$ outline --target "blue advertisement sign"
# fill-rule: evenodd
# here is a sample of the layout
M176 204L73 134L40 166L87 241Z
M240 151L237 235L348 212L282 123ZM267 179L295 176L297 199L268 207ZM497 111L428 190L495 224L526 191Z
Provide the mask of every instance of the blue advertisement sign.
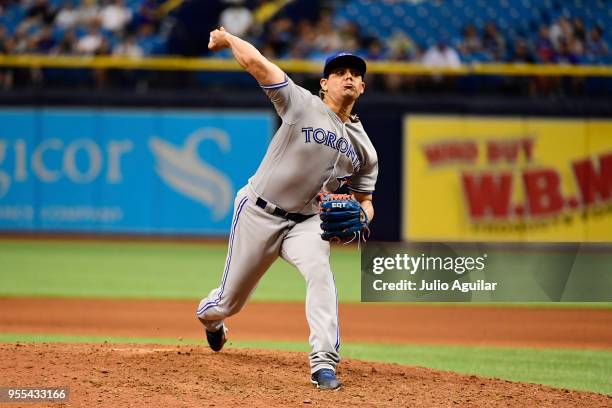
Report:
M255 171L264 154L274 130L274 115L265 111L218 111L82 109L0 109L0 230L107 232L111 233L225 235L230 228L235 194Z

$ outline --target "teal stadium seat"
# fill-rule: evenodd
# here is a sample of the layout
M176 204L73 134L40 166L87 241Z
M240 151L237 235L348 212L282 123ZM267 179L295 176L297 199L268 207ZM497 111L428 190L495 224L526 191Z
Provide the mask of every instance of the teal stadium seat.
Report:
M569 18L581 17L587 30L597 25L604 28L604 39L608 44L612 44L612 7L603 0L502 0L495 2L484 0L463 0L410 2L355 0L351 0L336 10L336 17L356 21L364 33L387 38L399 29L407 33L420 47L424 49L442 39L453 45L460 44L462 37L462 29L469 24L473 24L480 31L488 21L493 21L509 46L519 37L532 43L541 24L551 25L561 14ZM609 63L610 56L584 59L586 63ZM486 62L491 59L481 55L473 55L468 58L480 62Z

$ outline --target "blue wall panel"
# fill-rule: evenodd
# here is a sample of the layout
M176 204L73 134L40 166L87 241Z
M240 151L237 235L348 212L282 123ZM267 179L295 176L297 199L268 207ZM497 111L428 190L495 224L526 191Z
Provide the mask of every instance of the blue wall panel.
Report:
M214 235L226 235L231 221L234 195L256 170L274 130L275 120L271 113L262 111L196 111L160 110L44 109L0 109L0 230L111 232Z

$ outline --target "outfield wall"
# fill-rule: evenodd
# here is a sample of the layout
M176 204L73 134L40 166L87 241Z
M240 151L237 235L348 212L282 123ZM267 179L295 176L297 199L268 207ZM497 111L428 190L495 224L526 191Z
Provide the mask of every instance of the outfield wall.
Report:
M146 109L6 108L0 110L0 231L41 231L200 235L225 235L230 227L235 194L257 167L273 132L274 118L268 111L233 111Z
M487 117L466 115L406 115L404 124L403 238L411 241L600 242L612 241L612 120L568 118Z
M279 123L271 104L262 92L168 91L128 94L118 91L85 92L77 90L33 90L29 92L0 92L0 209L0 232L24 231L157 234L219 236L228 234L231 215L227 201L256 168L271 136ZM597 206L590 208L601 214L610 174L601 172L602 158L612 151L610 131L596 132L600 139L597 149L571 148L556 161L548 156L550 147L586 143L583 132L581 123L612 118L612 101L592 98L545 100L525 98L502 98L483 95L476 98L453 95L400 95L366 94L355 107L378 152L380 171L375 196L376 218L372 226L372 239L388 241L404 239L470 239L472 232L468 217L452 227L452 234L422 228L423 223L446 219L452 214L465 214L466 202L462 192L436 194L434 173L461 174L462 165L447 162L444 168L421 166L422 174L411 188L408 158L423 155L419 144L410 147L411 140L405 127L406 119L418 115L436 115L420 127L432 140L457 137L464 141L470 138L470 133L443 132L438 125L452 116L460 128L470 121L479 121L479 149L486 149L486 139L513 138L503 126L523 126L531 120L568 120L573 126L554 125L544 137L549 147L538 142L534 151L534 162L526 167L535 168L540 162L559 171L562 179L564 208L560 215L570 214L580 222L582 203L577 184L572 184L573 161L590 158L597 175ZM185 185L169 182L187 163L195 165L196 182L192 176ZM609 215L594 221L593 228L600 229L597 241L610 241ZM589 238L582 233L559 235L552 232L533 240L581 240ZM162 171L164 161L154 151L174 153L175 165L170 177ZM507 209L515 219L523 197L514 190ZM496 233L480 237L484 240L530 240ZM85 207L72 212L45 207L62 205ZM410 214L410 202L421 204L427 210ZM317 82L302 78L312 92L316 92ZM190 161L181 160L197 144ZM88 206L109 207L103 211L92 211ZM197 173L204 168L207 176L198 179ZM79 223L70 219L79 217L90 218ZM505 167L498 164L488 167L497 171ZM203 183L209 185L202 190L194 187ZM410 232L419 222L422 230ZM216 181L204 182L213 173ZM419 183L422 191L410 192ZM518 139L527 132L513 133ZM484 161L473 168L487 167ZM439 209L441 201L450 207ZM522 171L523 162L515 171Z

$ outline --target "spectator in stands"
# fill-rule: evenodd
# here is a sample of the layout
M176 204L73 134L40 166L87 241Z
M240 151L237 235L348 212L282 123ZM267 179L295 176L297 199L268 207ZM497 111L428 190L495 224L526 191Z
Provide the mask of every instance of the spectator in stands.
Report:
M122 31L132 18L132 13L130 9L125 6L123 0L109 0L107 4L102 9L100 13L102 28L111 32L118 32Z
M569 64L573 65L581 63L579 57L571 48L570 43L563 39L559 44L559 50L557 54L554 59L554 62L558 64Z
M156 44L155 28L153 24L143 24L138 28L137 39L137 43L139 47L143 50L144 55L152 55L155 51Z
M28 48L28 43L27 26L20 25L16 30L13 36L13 41L12 48L14 53L18 54L22 54L27 52Z
M503 60L505 55L506 51L505 41L503 37L499 32L495 23L493 22L488 22L485 26L483 31L482 46L484 51L489 55L491 59L495 61L499 61Z
M0 54L6 54L7 52L7 47L6 45L8 41L9 37L6 27L2 25L0 25Z
M270 60L277 59L278 57L274 49L270 44L266 43L264 43L264 44L260 49L261 54L265 57Z
M387 41L386 45L388 49L386 58L396 61L409 61L420 58L420 51L410 36L403 31L398 29L396 29ZM399 74L391 74L383 75L382 80L387 91L392 92L399 92L412 85L414 85L415 78Z
M94 84L96 88L101 89L107 86L109 82L109 73L107 69L101 68L93 68L93 74ZM107 56L111 54L111 48L110 43L107 38L101 37L100 43L98 47L95 51L94 55L99 56Z
M387 41L388 55L389 59L397 61L408 61L420 58L420 50L409 35L402 30L396 29Z
M124 56L132 58L140 58L144 56L144 50L137 43L136 37L132 33L124 36L123 40L113 49L113 55Z
M539 62L544 63L552 63L555 56L555 49L553 44L550 38L550 31L547 25L542 24L539 29L538 35L535 41L535 49Z
M585 50L587 55L592 56L598 57L607 56L609 52L609 48L607 43L603 38L603 30L600 26L595 26L590 30L586 44Z
M573 35L572 27L568 19L564 16L560 16L556 22L550 27L550 39L555 49L559 50L563 41L568 42Z
M14 54L14 41L13 36L10 35L7 30L6 27L0 24L0 55L7 55ZM0 7L0 13L2 10Z
M423 65L433 68L459 68L461 64L459 53L453 48L449 46L446 40L439 40L437 44L429 48L425 53L422 59ZM428 86L432 89L438 89L442 90L452 86L456 79L450 76L446 77L435 73L428 78L424 76L421 80L422 82L429 83Z
M52 27L47 25L42 28L39 32L37 32L33 38L35 42L35 49L37 53L49 53L51 49L55 46L55 40L53 35L53 31Z
M26 38L26 47L24 51L25 54L34 54L38 53L37 46L37 35L33 35Z
M446 41L438 41L437 45L430 47L423 56L423 64L428 67L445 68L457 68L461 65L461 61L458 52L447 44Z
M93 21L98 19L99 14L100 10L96 0L82 0L77 10L78 16L78 25L85 26L89 26Z
M570 52L578 57L578 58L581 62L585 54L584 45L584 43L580 40L574 36L572 36L567 42Z
M316 34L314 28L312 24L309 20L303 19L298 23L297 34L295 40L292 44L290 51L290 58L307 58L314 47L314 43L316 38Z
M100 21L95 19L89 23L89 30L87 34L78 40L77 45L77 52L88 55L92 55L96 53L101 45L103 40L102 34L100 30Z
M72 28L68 30L64 31L62 38L59 42L51 51L52 54L66 55L75 54L77 50L76 49L76 45L78 40L75 32Z
M151 24L155 27L158 27L159 21L161 17L158 11L158 5L156 0L143 0L133 18L129 26L130 30L136 30L140 26L144 24Z
M460 52L464 55L469 56L473 55L473 54L482 52L482 42L478 35L476 28L473 24L469 24L463 29L462 38L459 48Z
M317 25L316 31L317 35L315 39L315 47L317 51L324 54L328 54L341 49L344 47L342 40L337 30L335 29L331 13L328 11L324 11L321 15L320 19Z
M133 34L127 34L124 35L121 41L113 50L113 55L137 59L141 58L145 55L145 51L143 49L137 42L137 37ZM137 84L141 87L147 87L147 79L150 73L136 70L126 70L124 71L116 71L115 76L111 77L118 82L126 86L133 86ZM152 27L151 23L146 25Z
M275 56L285 56L289 51L290 46L293 40L292 29L292 23L290 19L282 17L271 22L265 41L271 48Z
M253 23L253 16L251 10L245 6L245 0L225 0L224 2L229 5L221 12L219 20L219 25L224 27L229 32L239 37L245 37L250 28Z
M354 22L350 21L345 21L340 27L338 31L342 44L341 48L346 51L357 52L361 48L361 44L362 40L359 31L359 27Z
M577 16L575 17L574 17L572 26L573 36L579 40L583 44L585 44L586 40L586 31L583 19Z
M380 60L384 59L384 53L382 45L378 39L374 38L369 41L369 43L367 48L366 61L373 61Z
M55 21L55 25L62 29L72 29L77 25L79 20L79 16L77 11L74 7L72 1L67 1L59 11L56 16Z
M38 67L31 67L27 69L21 70L16 72L16 81L21 82L26 82L31 85L38 86L42 84L44 79L42 69ZM24 47L21 51L25 54L34 54L38 52L37 45L38 39L36 35L33 35L28 37L26 35L24 42Z
M513 52L512 56L509 60L509 62L520 63L527 63L532 64L536 62L536 59L533 54L529 48L528 43L523 39L517 38L514 43Z
M109 41L106 37L102 36L101 39L100 44L96 50L95 53L96 56L106 56L111 55L112 51L111 46Z
M528 42L524 39L520 38L516 38L514 42L508 62L522 64L532 64L536 63L536 58L530 47ZM519 76L515 78L512 78L511 82L519 89L521 89L521 93L533 95L539 84L537 78L526 76Z
M35 0L30 8L27 9L26 14L26 20L36 20L41 23L46 24L52 24L56 14L56 10L49 4L48 0Z

